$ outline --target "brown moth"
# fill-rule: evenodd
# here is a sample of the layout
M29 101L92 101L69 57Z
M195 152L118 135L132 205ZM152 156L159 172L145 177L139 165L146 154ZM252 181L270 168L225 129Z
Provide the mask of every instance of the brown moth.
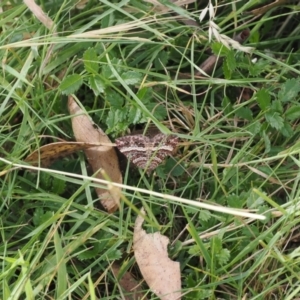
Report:
M168 156L172 154L178 143L178 137L172 135L168 136L160 133L152 137L141 135L136 135L126 136L116 139L116 145L120 151L122 153L135 165L143 169L147 169L147 173L149 173L162 163L164 159Z

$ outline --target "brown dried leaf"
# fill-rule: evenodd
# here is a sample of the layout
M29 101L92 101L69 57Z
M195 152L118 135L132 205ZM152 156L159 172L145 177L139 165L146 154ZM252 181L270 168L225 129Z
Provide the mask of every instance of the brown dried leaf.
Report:
M179 263L173 261L168 257L167 246L169 242L169 239L158 232L152 234L148 234L141 228L144 220L142 216L139 215L136 220L135 224L134 233L133 247L136 260L144 279L155 294L163 300L170 300L181 299L181 295L180 288L181 290L180 268ZM143 208L140 213L145 214Z
M142 291L142 290L139 284L134 278L131 273L127 272L126 271L120 279L119 280L120 266L116 263L115 263L111 266L114 275L117 279L120 285L126 292L131 293L131 295L124 295L124 299L129 300L136 300L140 299L147 300L147 298Z
M108 176L111 182L122 183L122 177L119 166L118 158L114 148L110 146L97 146L84 150L84 151L91 167L96 174L96 178L103 179L107 179ZM99 128L94 125L89 116L84 113L71 96L69 96L68 107L71 115L73 115L72 122L72 126L75 137L77 141L87 143L100 143L106 144L111 142L105 133ZM112 186L108 187L110 189L96 188L97 194L101 200L101 203L107 211L111 213L118 209L120 197L120 188ZM97 171L101 170L101 172Z
M74 142L70 142L64 141L66 142L57 142L45 145L36 150L29 155L25 160L25 161L30 163L34 165L38 165L39 161L42 167L47 167L51 165L56 159L69 155L77 151L93 147L96 145L94 144Z

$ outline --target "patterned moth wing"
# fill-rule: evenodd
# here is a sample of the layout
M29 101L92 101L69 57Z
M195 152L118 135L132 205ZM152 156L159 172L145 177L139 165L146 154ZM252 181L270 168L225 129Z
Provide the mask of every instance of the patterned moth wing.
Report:
M149 173L162 163L165 158L169 155L171 155L178 143L178 138L175 136L167 136L161 133L151 137L141 135L137 135L127 136L116 139L116 144L121 153L122 153L135 165L143 169L146 169L148 174Z

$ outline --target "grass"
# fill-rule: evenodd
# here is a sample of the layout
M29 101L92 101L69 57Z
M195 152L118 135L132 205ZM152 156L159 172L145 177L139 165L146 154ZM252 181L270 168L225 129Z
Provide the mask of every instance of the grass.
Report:
M248 12L259 7L248 1L215 4L214 14L209 9L198 27L189 26L180 21L183 17L193 17L196 21L205 7L192 2L186 10L176 10L181 16L155 9L145 1L91 1L83 9L75 8L75 2L43 1L39 4L54 23L47 29L21 1L2 3L0 49L2 72L0 76L0 139L1 147L0 256L1 260L0 299L123 299L125 294L112 270L112 264L117 262L123 275L127 270L137 279L149 299L157 299L143 280L132 251L133 228L139 209L143 206L148 214L144 226L148 232L158 231L170 238L169 257L180 262L183 299L296 299L300 297L299 272L299 95L299 7L291 4L270 8L259 17ZM31 171L24 161L32 151L59 138L72 141L73 135L66 101L69 94L73 94L93 119L112 139L137 130L147 131L156 128L165 134L177 134L181 143L176 153L150 176L120 160L124 177L123 200L119 211L110 215L102 209L89 176L91 172L82 152L58 160L47 170ZM244 218L183 203L180 199L232 208L241 208L266 216L266 221ZM251 31L245 47L254 47L252 53L225 47L226 41L247 28ZM223 62L212 70L212 76L196 75L200 65L213 53ZM169 2L169 9L177 9ZM12 164L24 166L15 169ZM55 171L65 171L73 176Z

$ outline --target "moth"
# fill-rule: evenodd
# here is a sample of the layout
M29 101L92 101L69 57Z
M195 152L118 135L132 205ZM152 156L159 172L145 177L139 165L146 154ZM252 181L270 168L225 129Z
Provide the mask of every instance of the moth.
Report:
M152 137L145 136L140 134L136 135L126 136L116 139L116 145L121 153L122 153L135 165L141 168L146 170L148 174L164 161L166 157L172 154L178 143L178 137L171 135L168 136L160 133Z

